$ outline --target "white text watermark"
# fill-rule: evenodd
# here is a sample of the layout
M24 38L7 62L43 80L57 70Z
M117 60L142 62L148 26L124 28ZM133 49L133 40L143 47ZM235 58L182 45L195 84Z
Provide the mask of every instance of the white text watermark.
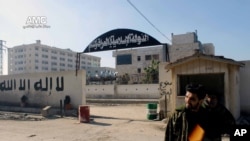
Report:
M25 24L23 27L23 29L30 28L49 28L52 26L47 25L47 17L45 16L28 16Z

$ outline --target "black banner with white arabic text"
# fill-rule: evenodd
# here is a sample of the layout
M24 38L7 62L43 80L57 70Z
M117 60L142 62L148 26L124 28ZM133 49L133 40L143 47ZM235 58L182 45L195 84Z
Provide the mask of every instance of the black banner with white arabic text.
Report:
M128 29L114 29L116 30L112 30L101 35L91 42L83 52L83 53L87 53L101 51L114 50L118 49L133 48L151 46L157 45L161 45L161 43L154 38L147 34L139 31Z

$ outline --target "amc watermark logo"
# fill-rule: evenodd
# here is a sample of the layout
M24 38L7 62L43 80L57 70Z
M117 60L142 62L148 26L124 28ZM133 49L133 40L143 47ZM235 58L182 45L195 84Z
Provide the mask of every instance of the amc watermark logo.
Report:
M250 125L236 125L232 131L230 135L230 141L250 141Z
M26 20L26 22L24 26L23 27L24 29L29 28L50 28L49 24L48 26L47 23L47 17L45 16L28 16Z

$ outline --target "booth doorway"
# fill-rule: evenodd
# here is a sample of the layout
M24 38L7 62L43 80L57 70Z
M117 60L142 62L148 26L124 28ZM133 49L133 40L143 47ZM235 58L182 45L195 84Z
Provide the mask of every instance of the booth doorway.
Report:
M186 91L185 90L185 86L190 83L196 83L204 85L206 89L207 90L211 91L217 94L218 95L219 101L222 105L225 105L224 88L224 73L218 73L214 74L200 74L182 75L178 75L178 80L177 95L180 96L185 96Z

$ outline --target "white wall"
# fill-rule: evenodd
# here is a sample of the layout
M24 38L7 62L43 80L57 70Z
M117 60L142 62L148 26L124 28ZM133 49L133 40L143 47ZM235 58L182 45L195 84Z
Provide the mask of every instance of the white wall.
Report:
M87 98L112 98L114 95L114 85L86 85L86 94Z
M241 111L245 113L250 114L250 101L249 103L250 95L250 86L249 88L250 80L250 61L242 61L245 65L245 66L240 68L240 101Z
M20 98L24 95L28 96L28 101L29 105L38 106L44 106L48 105L56 107L60 107L60 100L64 101L66 95L69 95L71 99L71 103L75 108L81 105L86 103L85 87L86 73L83 69L82 71L78 71L78 75L76 76L74 71L55 72L51 73L37 73L17 74L1 76L0 79L0 104L5 105L20 105Z
M186 44L193 43L197 41L197 37L196 33L192 32L189 33L176 35L172 35L172 42L174 45L181 44Z
M117 95L118 95L123 98L158 98L160 97L158 89L159 85L157 84L142 84L138 85L117 85Z
M159 85L157 84L135 84L133 85L86 85L86 90L87 98L122 98L120 99L127 98L140 98L151 99L158 98L160 97L158 87L159 89Z
M163 111L165 116L173 111L173 109L175 102L175 98L173 92L173 85L172 76L172 72L171 70L167 70L166 71L165 66L167 66L168 62L161 62L159 65L159 88L161 93L161 97L159 101L159 107L160 111Z
M200 44L196 42L197 43L193 43L179 44L172 44L174 45L170 46L169 51L170 62L174 62L178 60L179 59L186 57L191 56L195 53L195 49L199 49L200 45Z

